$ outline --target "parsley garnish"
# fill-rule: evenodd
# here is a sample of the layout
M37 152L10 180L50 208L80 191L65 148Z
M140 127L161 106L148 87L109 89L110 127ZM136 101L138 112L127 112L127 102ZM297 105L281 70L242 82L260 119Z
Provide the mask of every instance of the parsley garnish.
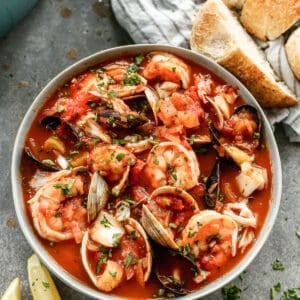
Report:
M116 155L116 159L119 161L121 161L125 156L125 154L123 153L119 153Z
M276 292L279 292L281 289L281 284L278 282L277 284L273 286L270 290L270 299L274 299Z
M241 289L239 288L234 284L231 284L222 288L222 292L224 299L225 300L236 300L240 299Z
M137 73L139 69L140 68L136 65L134 64L130 64L132 65L128 66L127 71L129 73Z
M96 270L96 275L98 275L101 269L102 264L107 262L108 258L108 255L106 254L102 254L97 263Z
M42 164L47 165L55 166L55 163L53 161L49 159L44 159L46 160L42 160Z
M159 161L156 157L155 159L154 157L153 162L155 165L159 165Z
M62 189L61 190L62 195L70 195L72 194L72 190L71 190L73 185L75 181L75 179L73 178L71 178L68 183L69 184L62 183L58 183L53 185L54 187Z
M111 224L112 225L108 220L105 215L104 215L100 222L103 226L104 225L105 228L110 228Z
M50 286L51 285L47 282L45 282L43 281L42 283L45 288L49 288Z
M300 227L299 225L296 229L296 234L299 239L300 237Z
M124 263L125 268L128 268L132 262L134 257L133 256L132 252L129 252L129 253L126 259L125 264Z
M115 91L113 90L112 90L108 92L108 94L111 98L115 98L117 95Z
M141 79L139 75L135 73L130 73L132 74L125 74L125 79L123 80L123 84L126 85L133 86L138 85L141 81Z
M115 278L117 274L117 272L113 272L109 271L109 274L113 277Z
M284 266L281 261L277 258L276 259L272 264L273 271L274 270L284 270Z
M136 64L139 65L140 65L145 58L143 54L136 56L135 59L134 58Z
M260 139L260 133L258 132L254 132L253 135L253 139Z

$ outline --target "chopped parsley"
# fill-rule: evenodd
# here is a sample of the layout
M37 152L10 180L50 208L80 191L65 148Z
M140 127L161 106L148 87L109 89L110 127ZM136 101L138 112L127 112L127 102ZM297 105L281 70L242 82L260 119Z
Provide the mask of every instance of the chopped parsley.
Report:
M105 103L105 104L108 109L113 109L113 107L112 103L108 102Z
M117 273L118 272L113 272L109 271L109 273L114 279L116 277Z
M156 157L155 159L154 157L153 162L155 165L159 165L159 161Z
M254 132L253 135L253 139L260 139L260 133L258 132Z
M125 156L125 154L123 153L119 153L116 155L116 159L120 162Z
M71 190L75 181L75 179L73 178L71 178L68 183L69 184L61 183L57 183L53 185L56 188L60 188L61 190L62 195L70 195L72 194L72 190Z
M125 268L128 268L133 261L133 257L134 259L132 252L129 252L129 253L124 264Z
M113 138L112 140L112 144L114 144L125 145L126 143L127 142L123 139L119 139Z
M128 115L127 120L129 122L135 121L136 119L134 116L130 115Z
M108 92L108 94L111 98L115 98L117 95L117 93L113 90L112 90Z
M273 286L270 290L270 298L271 300L275 298L276 292L280 292L281 290L281 284L278 282L277 284Z
M213 235L209 235L207 238L207 242L210 243L211 241L215 241L220 240L221 237L220 234L211 234Z
M57 212L54 216L56 218L58 218L62 216L62 213L61 212Z
M45 288L50 288L50 284L48 282L44 282L44 280L42 283Z
M232 284L229 285L222 288L222 292L224 300L236 300L241 299L241 289L236 286L236 285L232 283Z
M46 165L55 166L55 164L52 160L48 159L44 159L46 160L42 160L42 164Z
M136 65L140 65L145 58L146 57L142 54L141 54L137 56L136 56L134 60L135 60Z
M100 222L105 228L111 228L109 227L113 225L108 221L108 220L105 215L104 215Z
M106 263L108 259L108 255L106 254L102 254L98 261L97 260L96 271L96 275L98 275L100 273L101 267L103 264L104 263Z
M96 105L96 103L92 101L88 101L87 104L90 108L94 108Z
M157 296L161 296L160 297L164 295L165 293L165 289L161 288L159 290L158 288L157 295Z
M137 238L136 233L134 230L129 233L129 237L131 240L135 240Z
M284 270L284 266L282 262L277 258L276 259L272 264L273 271L274 270Z
M135 73L130 73L132 74L125 74L125 79L123 80L123 84L126 85L133 86L138 85L141 81L141 79L139 75Z
M191 135L188 139L188 140L191 146L192 145L194 144L195 136L195 135Z
M127 71L129 73L137 73L139 71L139 67L135 64L132 64L128 66Z

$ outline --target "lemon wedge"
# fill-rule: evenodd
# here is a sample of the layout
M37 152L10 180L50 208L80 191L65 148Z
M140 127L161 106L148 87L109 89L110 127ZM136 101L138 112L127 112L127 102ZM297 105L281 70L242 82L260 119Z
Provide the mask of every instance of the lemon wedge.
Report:
M1 298L1 300L21 300L21 290L20 279L17 277L11 282L4 294Z
M42 265L37 255L33 254L28 260L27 264L27 268L30 288L34 300L62 300L58 292L54 282L49 272L44 265Z

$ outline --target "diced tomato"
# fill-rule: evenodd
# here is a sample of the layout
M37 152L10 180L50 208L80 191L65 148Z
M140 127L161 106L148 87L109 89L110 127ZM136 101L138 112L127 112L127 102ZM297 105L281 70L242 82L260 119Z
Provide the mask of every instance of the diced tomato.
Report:
M198 204L201 204L202 202L203 197L205 193L205 188L204 184L200 184L194 187L190 190L189 191L189 192L193 198L197 201Z
M164 208L168 208L173 211L180 211L184 209L184 207L182 199L175 197L169 196L165 196L161 195L163 196L157 196L155 199L156 203L161 207Z
M141 177L141 173L146 163L139 159L138 158L135 164L131 169L130 181L132 185L138 185L140 182Z

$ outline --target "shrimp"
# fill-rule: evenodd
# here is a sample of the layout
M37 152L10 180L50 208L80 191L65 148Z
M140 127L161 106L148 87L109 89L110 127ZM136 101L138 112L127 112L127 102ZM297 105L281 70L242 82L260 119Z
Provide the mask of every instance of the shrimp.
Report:
M157 188L163 185L169 185L188 190L192 188L198 184L198 178L200 175L200 169L194 152L185 148L185 147L178 143L170 142L163 142L155 146L154 146L149 154L143 171L145 176L149 181L150 187Z
M38 189L34 197L29 200L31 213L33 218L33 224L40 236L48 240L56 242L73 239L74 238L77 243L80 243L83 236L83 232L86 227L86 209L81 206L82 202L82 196L84 193L84 186L83 177L76 175L71 175L69 171L61 171L61 176L55 178Z
M136 161L136 157L126 149L118 145L99 145L91 152L90 159L90 163L94 171L98 171L102 176L108 179L112 183L118 183L112 188L112 192L116 197L125 188L126 182L129 176L130 166L134 165Z
M238 227L236 222L230 217L216 212L212 210L205 210L193 216L189 221L182 233L181 247L189 254L194 255L195 259L199 261L202 268L209 271L214 270L222 266L227 262L229 258L236 255L236 250Z
M189 87L191 80L191 71L190 67L177 57L171 54L162 52L154 52L149 55L150 60L145 66L143 71L143 75L147 80L155 79L159 79L163 81L168 81L176 83L181 84L184 89L186 89Z

